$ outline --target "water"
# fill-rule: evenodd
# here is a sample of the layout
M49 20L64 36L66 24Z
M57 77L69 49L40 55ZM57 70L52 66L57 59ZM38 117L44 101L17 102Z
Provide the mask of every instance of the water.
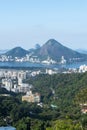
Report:
M0 130L16 130L16 128L10 126L6 127L2 127L4 126L0 127Z
M35 67L39 68L37 67L44 68L79 68L80 66L85 64L86 65L87 65L87 61L83 62L81 62L70 64L61 65L55 64L56 65L50 64L51 65L37 63L21 62L0 62L0 67L19 67L19 68L23 67L27 68L28 67Z

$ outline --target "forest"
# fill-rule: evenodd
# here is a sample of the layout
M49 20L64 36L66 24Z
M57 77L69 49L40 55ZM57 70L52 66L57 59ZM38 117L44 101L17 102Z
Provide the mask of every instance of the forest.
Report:
M42 107L37 105L37 103L22 102L22 95L24 95L24 93L20 93L16 94L12 92L8 92L7 90L0 88L0 126L5 126L10 125L14 126L17 130L27 130L29 126L29 130L87 130L87 116L86 112L85 114L81 112L82 106L79 104L86 104L87 102L87 73L74 73L70 74L55 74L53 75L41 74L34 77L30 77L23 81L26 83L32 84L34 86L32 90L33 92L37 92L41 94L41 99ZM8 94L8 96L4 96L3 94Z

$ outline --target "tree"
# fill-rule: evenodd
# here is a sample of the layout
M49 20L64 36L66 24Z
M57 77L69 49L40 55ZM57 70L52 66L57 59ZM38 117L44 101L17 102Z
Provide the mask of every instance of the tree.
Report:
M83 104L83 106L86 102L87 104L87 88L83 89L82 89L76 96L75 100L77 104Z
M80 123L74 122L73 121L69 119L64 119L66 120L58 120L54 122L52 127L45 129L48 130L83 130Z

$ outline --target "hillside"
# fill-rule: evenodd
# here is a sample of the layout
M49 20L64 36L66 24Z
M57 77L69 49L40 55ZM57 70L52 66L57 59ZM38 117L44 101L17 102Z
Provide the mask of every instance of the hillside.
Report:
M28 52L28 51L20 47L16 47L14 48L9 51L5 53L5 55L10 56L14 57L12 58L17 57L23 57L30 52Z
M87 59L87 54L83 54L73 50L63 45L54 39L49 39L46 43L41 46L38 44L36 44L36 47L28 50L26 50L20 47L16 47L12 49L5 53L4 54L4 55L9 56L13 57L12 58L16 57L21 58L26 56L26 54L29 54L31 59L33 59L38 60L39 58L39 61L47 60L48 58L56 61L60 63L62 57L64 57L64 59L68 62L66 63L71 63L75 61L75 62L80 61L86 61Z
M65 129L63 130L82 130L84 129L79 129L81 128L87 129L87 114L83 114L82 115L80 106L75 102L78 96L78 94L81 100L84 99L82 95L84 94L85 99L87 100L87 73L75 73L73 74L66 74L48 75L38 75L35 77L28 77L25 82L33 84L34 88L33 87L33 92L39 92L41 96L41 101L43 105L42 107L38 106L36 103L32 103L22 102L21 99L22 94L18 94L14 96L12 96L4 97L0 96L0 126L2 126L6 125L6 121L2 119L7 119L8 115L9 115L10 119L8 123L12 123L11 125L16 127L18 129L17 130L21 129L26 130L28 129L26 127L28 122L32 130L53 130L55 124L58 123L57 127L60 128L56 130L59 130L63 128ZM83 91L81 90L86 90L85 93L82 94ZM75 129L74 128L75 124L76 125ZM45 129L41 129L44 127L45 127ZM68 126L69 128L69 129L67 128ZM55 106L57 107L52 107ZM78 128L79 127L80 125L80 128ZM71 128L72 125L72 129Z
M75 58L78 58L82 60L84 60L86 58L87 60L87 55L79 53L75 51L64 46L60 43L54 39L51 39L47 41L41 48L37 49L34 53L34 55L38 56L40 59L47 59L48 56L52 58L54 60L60 60L63 55L67 61L68 60Z
M3 54L7 52L9 50L0 50L0 54Z
M87 54L87 50L83 49L77 49L76 51L83 54Z
M10 91L10 92L4 88L0 87L0 95L5 95L3 94L12 95L17 95L15 93Z

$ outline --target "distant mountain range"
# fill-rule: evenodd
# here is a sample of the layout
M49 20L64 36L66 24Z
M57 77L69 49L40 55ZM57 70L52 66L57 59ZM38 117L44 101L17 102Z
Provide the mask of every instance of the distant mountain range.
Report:
M76 51L83 54L87 54L87 50L83 49L77 49Z
M7 52L9 50L0 50L0 54L3 54Z
M41 60L39 61L45 60L49 57L53 60L57 61L61 61L60 60L62 56L68 61L78 60L81 61L87 60L87 56L86 54L82 54L69 48L64 46L60 43L54 39L52 39L48 40L43 46L39 47L41 46L37 45L38 46L34 49L26 50L20 47L18 47L14 48L4 54L7 56L12 56L13 58L16 57L25 57L27 53L28 54L32 56L30 57L37 57L37 58Z

